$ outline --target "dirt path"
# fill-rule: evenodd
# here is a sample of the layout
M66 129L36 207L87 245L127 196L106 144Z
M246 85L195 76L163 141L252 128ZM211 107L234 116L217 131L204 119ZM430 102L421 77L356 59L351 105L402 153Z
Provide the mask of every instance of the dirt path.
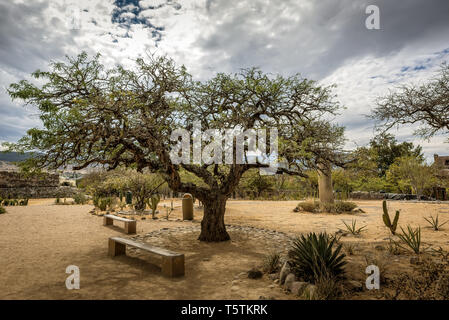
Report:
M107 238L113 236L124 236L120 227L102 227L102 218L88 213L93 206L53 206L51 200L41 201L31 201L29 207L7 207L8 212L0 216L0 299L257 299L261 296L283 299L294 299L292 295L286 295L266 277L259 280L249 280L244 273L261 262L263 255L284 243L281 235L275 242L272 233L251 233L245 229L231 228L229 232L233 240L225 243L201 243L196 240L197 232L201 218L201 210L196 210L194 222L176 221L181 215L179 207L172 214L169 222L162 220L146 220L137 222L137 234L147 241L160 240L166 248L186 253L186 276L178 279L165 279L157 268L148 263L148 256L139 252L132 252L127 256L113 258L107 257ZM348 237L343 241L378 242L389 236L381 222L381 201L366 201L358 203L367 213L356 215L320 215L291 212L298 201L273 202L269 201L229 201L227 208L226 224L249 226L286 232L292 235L300 232L321 231L333 232L343 227L341 220L355 219L368 226L368 231L359 239ZM390 204L392 210L401 208L401 225L411 224L415 226L427 224L422 217L438 213L443 220L449 219L449 204L411 204L395 202ZM81 275L81 290L67 290L65 286L67 265L78 265ZM449 243L448 228L439 232L423 229L423 241L447 247ZM149 233L159 230L169 230L155 238L144 237ZM183 232L169 231L184 226Z

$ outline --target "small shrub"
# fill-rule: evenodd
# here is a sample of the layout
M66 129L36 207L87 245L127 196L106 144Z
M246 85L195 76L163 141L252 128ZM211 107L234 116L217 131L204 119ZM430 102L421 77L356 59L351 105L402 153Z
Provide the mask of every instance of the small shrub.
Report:
M112 204L112 198L110 197L102 197L104 198L99 198L98 203L98 207L100 210L101 211L105 211L109 208L111 208Z
M336 208L335 203L325 203L319 202L319 206L320 212L331 213L336 213Z
M279 271L281 258L280 253L276 252L272 252L265 257L263 264L263 271L267 273L274 273L278 271Z
M308 200L310 201L303 201L298 204L294 211L297 212L302 211L315 213L319 212L334 213L341 213L350 212L354 210L357 206L354 202L342 201L340 200L333 203L322 203L319 201L312 200L314 201Z
M0 214L2 214L6 213L6 209L4 207L0 206Z
M294 240L292 250L289 251L290 258L289 263L292 272L296 274L298 278L302 278L306 281L314 282L322 276L341 277L345 273L343 268L346 263L344 259L346 255L342 253L341 254L342 244L337 245L335 249L336 239L327 235L326 233L314 234L316 233L311 233L306 236L302 235L298 238Z
M413 273L404 273L399 276L389 280L389 286L393 289L391 293L386 291L384 294L387 299L394 300L398 299L417 300L449 300L449 261L443 255L442 258L437 261L428 258L423 260L415 269Z
M335 204L335 212L339 213L352 212L356 207L357 209L357 204L353 202L345 201L336 201Z
M315 284L316 288L315 293L314 300L335 300L339 298L342 294L343 290L341 280L335 277L333 277L328 274L322 274L316 279Z
M87 203L88 201L88 199L84 193L76 193L78 194L74 195L74 200L75 204L81 204L83 205Z
M97 208L99 207L99 203L100 197L96 195L93 197L93 205Z
M318 211L319 209L319 202L317 201L305 201L299 203L296 208L300 211L310 212L314 213Z
M428 218L424 218L431 226L434 230L434 231L438 231L442 229L440 228L447 223L448 221L446 221L442 223L440 223L438 215L437 215L435 219L432 215Z
M388 249L387 249L390 254L395 255L400 255L402 253L401 250L402 249L400 245L397 242L390 238L389 240Z
M407 231L405 231L401 226L402 234L398 234L398 236L402 242L416 254L420 254L421 240L421 234L420 227L414 230L411 226L407 226Z
M60 204L61 202L61 200L58 196L55 201L55 204Z
M353 221L352 219L351 225L348 225L344 220L343 222L345 225L347 229L352 235L358 236L362 233L361 232L365 231L366 225L358 228L356 225L357 221L354 219Z
M355 251L357 247L355 244L345 244L344 247L345 250L348 255L354 255L355 253Z

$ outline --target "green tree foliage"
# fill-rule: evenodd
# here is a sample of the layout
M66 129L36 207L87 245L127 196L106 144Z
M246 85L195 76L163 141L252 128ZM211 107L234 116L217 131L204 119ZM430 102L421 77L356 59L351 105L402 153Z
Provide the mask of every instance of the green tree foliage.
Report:
M393 135L385 133L381 133L373 138L370 142L370 151L372 154L372 160L376 162L378 174L381 177L385 176L386 172L395 161L397 159L401 157L408 157L423 161L424 159L421 146L414 147L413 143L407 142L398 143L396 139Z
M357 148L352 154L352 158L356 160L352 162L343 169L335 169L333 172L334 190L342 192L361 191L377 191L409 193L411 192L410 186L406 180L395 178L391 173L390 168L402 158L414 159L418 163L424 164L424 158L421 146L414 146L413 143L405 142L400 143L390 134L383 133L372 138L368 146Z
M145 210L145 200L160 190L160 188L167 183L159 176L161 175L145 172L140 172L130 169L117 169L110 171L99 171L88 174L83 178L80 184L85 190L94 196L94 198L118 197L129 191L132 193L134 200L134 206L136 210L141 211Z
M260 175L259 170L253 169L246 172L242 178L241 183L242 187L251 192L256 198L260 197L263 192L272 190L274 186L275 180L276 179L272 176Z
M437 185L436 171L434 167L429 165L413 157L401 157L396 160L388 170L387 175L388 180L393 181L400 186L403 191L405 191L406 186L410 186L413 192L419 197L424 195L425 190Z

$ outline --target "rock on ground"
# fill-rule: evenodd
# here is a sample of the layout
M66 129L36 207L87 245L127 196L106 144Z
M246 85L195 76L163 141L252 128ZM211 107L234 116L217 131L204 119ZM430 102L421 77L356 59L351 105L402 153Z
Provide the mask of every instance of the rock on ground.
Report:
M292 273L290 273L286 276L284 284L284 289L290 290L292 283L295 282L296 278L294 274Z
M285 262L281 269L280 274L280 279L279 277L280 283L281 284L283 284L285 280L285 279L290 272L290 265L289 267L288 262Z
M292 294L299 296L301 296L303 293L305 289L309 284L310 283L298 281L295 281L291 283L289 290Z

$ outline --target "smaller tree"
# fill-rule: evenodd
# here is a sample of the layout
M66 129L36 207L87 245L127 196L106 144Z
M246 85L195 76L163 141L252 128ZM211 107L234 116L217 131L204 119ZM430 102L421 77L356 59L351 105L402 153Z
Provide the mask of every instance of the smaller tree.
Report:
M146 200L156 193L161 186L166 183L158 174L142 173L134 171L128 171L126 177L124 177L125 188L131 192L135 198L134 208L138 211L144 211L146 207Z
M260 197L264 191L269 191L273 189L274 185L273 176L264 176L260 174L258 169L253 169L246 172L242 179L242 185L245 190L249 190L255 192L253 193L256 197Z
M91 194L96 197L102 197L117 196L125 194L126 191L131 191L135 199L134 206L137 211L141 211L145 210L146 204L146 200L159 190L166 182L157 174L138 172L134 170L117 169L109 172L104 171L96 172L87 175L82 182L82 187Z
M422 147L418 145L416 147L410 142L405 142L399 143L393 135L385 133L381 133L370 140L370 153L371 157L376 164L378 171L378 175L381 177L385 175L390 166L394 163L397 158L404 157L413 157L420 161L424 161L424 157L422 151Z
M416 131L416 134L428 138L440 132L444 134L449 134L449 65L446 63L442 65L440 70L436 77L424 84L419 86L413 85L404 85L398 88L398 90L378 99L377 106L372 113L371 117L379 121L379 127L384 131L388 130L396 125L400 125L421 124L421 128Z
M387 178L391 180L399 180L398 184L409 184L412 189L418 197L420 199L426 189L433 187L436 183L435 168L420 161L413 157L400 157L390 168L387 174Z

